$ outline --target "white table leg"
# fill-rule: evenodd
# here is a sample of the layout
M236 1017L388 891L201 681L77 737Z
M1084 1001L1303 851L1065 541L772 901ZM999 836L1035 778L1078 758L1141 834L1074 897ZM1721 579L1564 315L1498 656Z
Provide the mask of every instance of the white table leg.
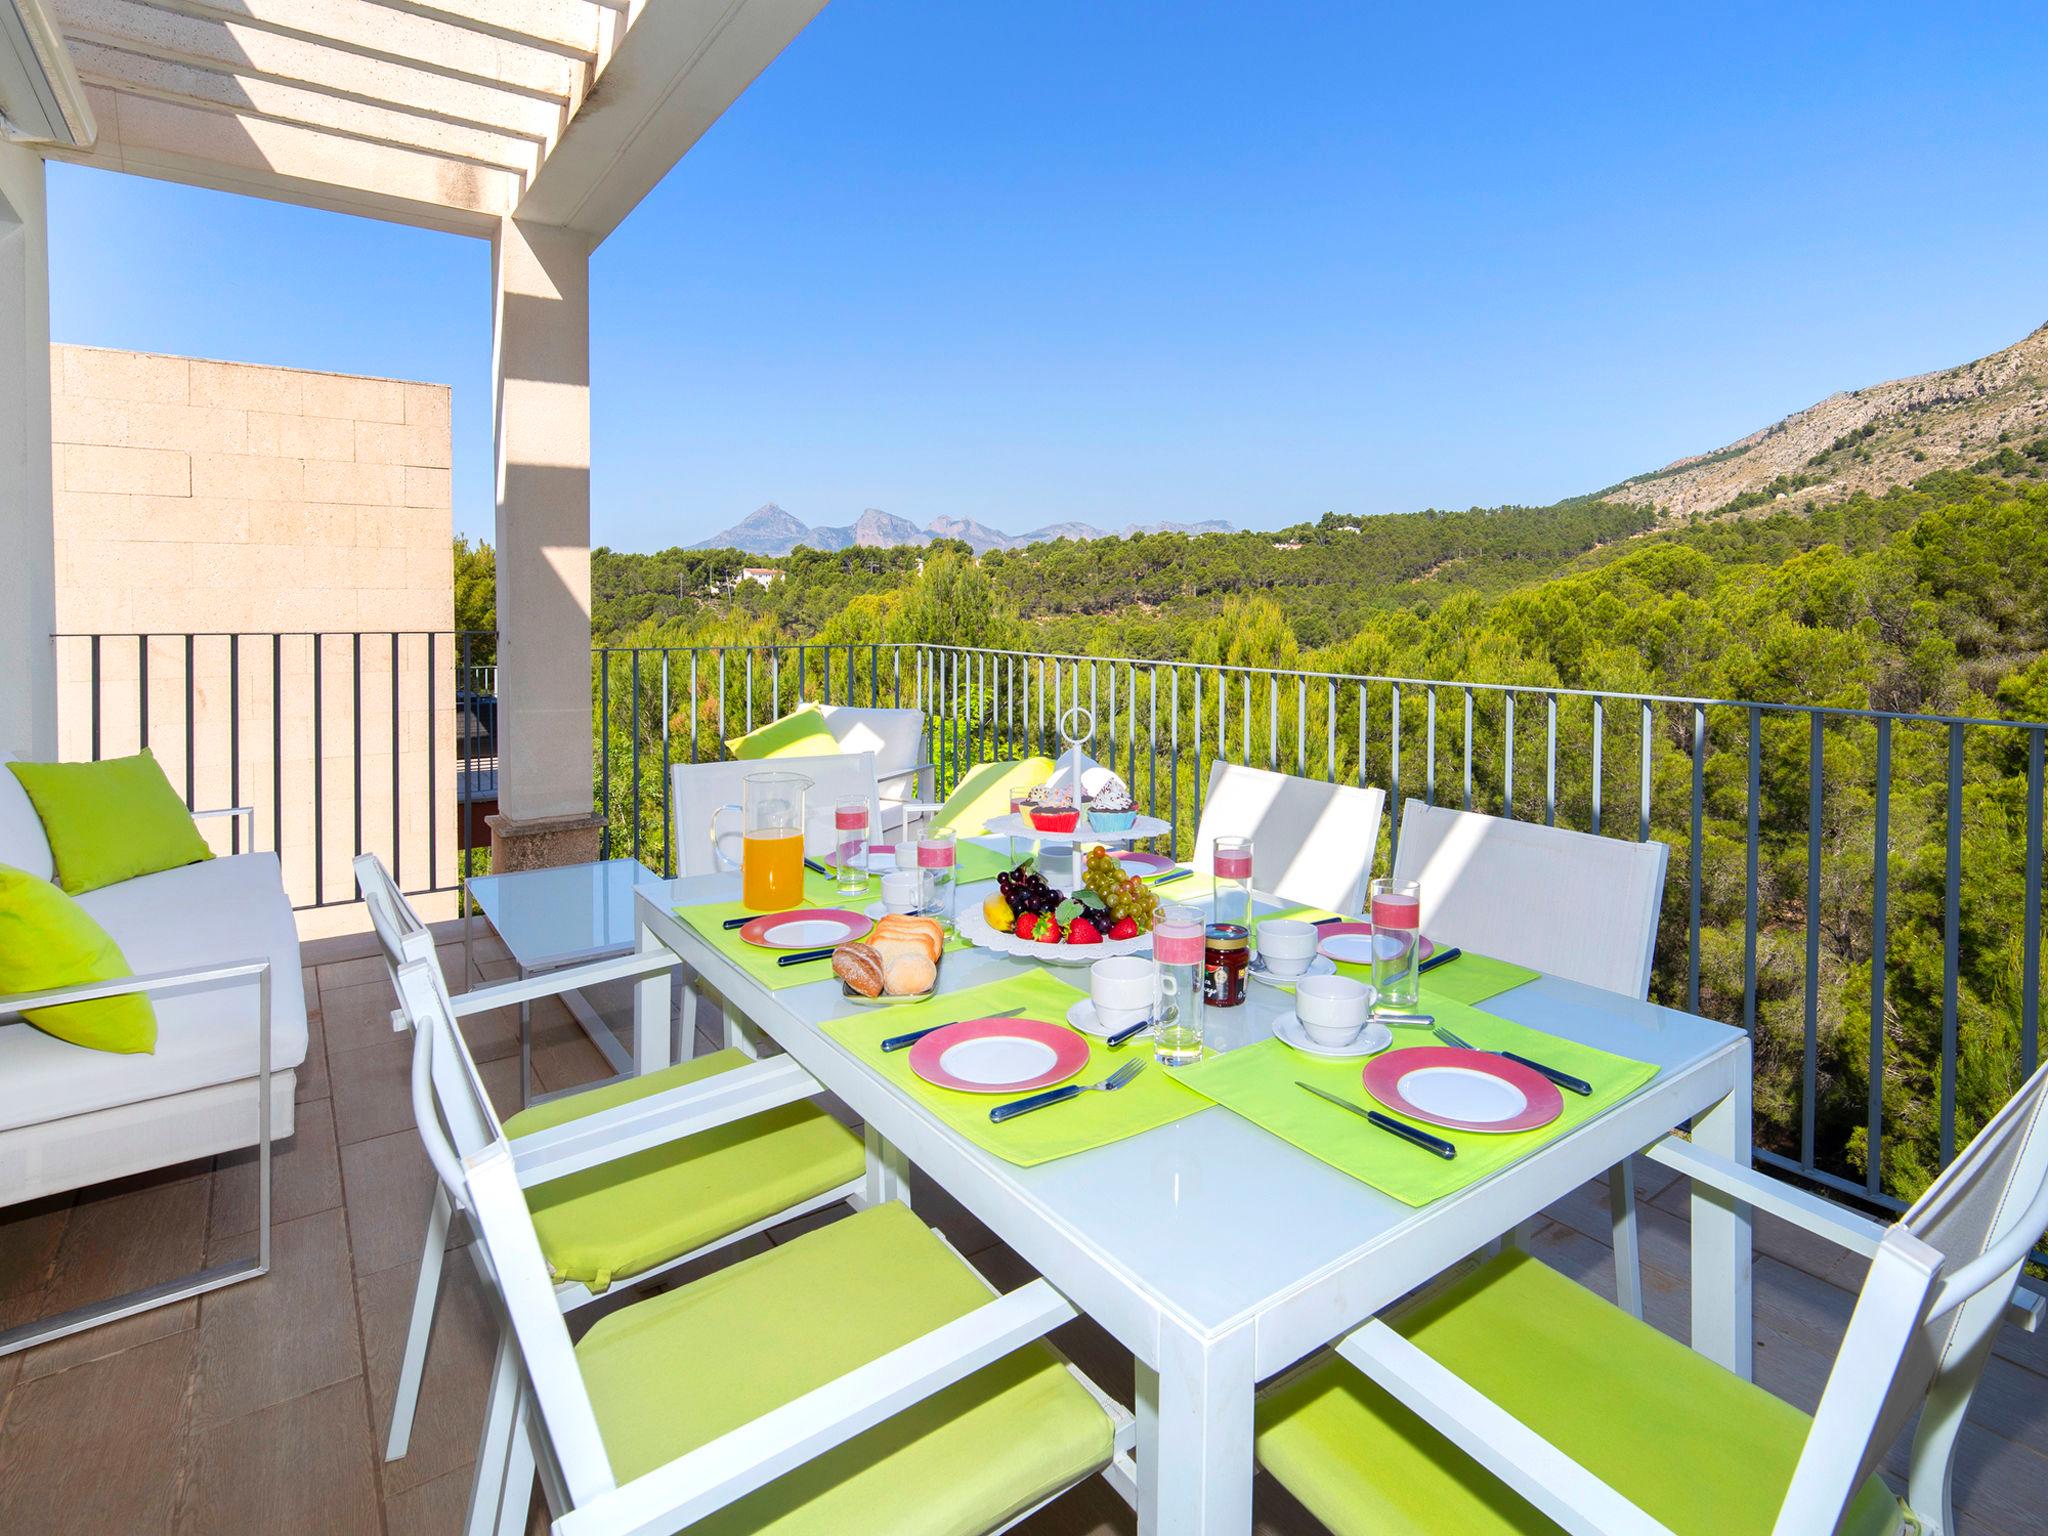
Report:
M663 969L640 980L634 987L632 1056L634 1073L643 1075L670 1066L673 1060L671 1005L671 970ZM666 951L666 947L643 921L636 931L636 952Z
M909 1164L904 1154L880 1135L873 1126L865 1126L866 1178L864 1193L867 1202L870 1206L893 1200L909 1206L911 1202Z
M1691 1230L1692 1347L1747 1380L1753 1375L1752 1280L1752 1209L1727 1195L1694 1182L1690 1202ZM1736 1068L1734 1084L1726 1098L1692 1119L1692 1139L1700 1147L1746 1167L1750 1165L1752 1140L1752 1069L1746 1055Z
M1252 1334L1248 1327L1219 1339L1197 1340L1166 1324L1161 1333L1161 1365L1156 1371L1140 1362L1137 1368L1137 1455L1139 1478L1138 1516L1140 1536L1243 1536L1252 1529L1254 1375Z

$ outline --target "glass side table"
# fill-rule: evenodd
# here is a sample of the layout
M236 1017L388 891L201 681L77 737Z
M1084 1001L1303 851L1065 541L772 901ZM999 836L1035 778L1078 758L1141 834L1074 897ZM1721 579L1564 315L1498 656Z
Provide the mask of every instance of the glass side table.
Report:
M469 878L465 884L476 906L504 942L522 978L631 952L636 942L634 886L661 880L658 874L633 858ZM630 1054L588 999L572 988L560 995L565 1006L617 1074L630 1075L635 1068ZM531 1104L531 1004L520 1005L521 1105ZM464 954L466 975L471 957L471 922L464 912Z

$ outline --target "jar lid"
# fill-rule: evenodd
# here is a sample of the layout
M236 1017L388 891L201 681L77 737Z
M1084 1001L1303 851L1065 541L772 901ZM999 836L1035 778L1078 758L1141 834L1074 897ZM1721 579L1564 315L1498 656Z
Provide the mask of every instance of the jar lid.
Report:
M1222 951L1247 948L1249 940L1249 931L1245 925L1231 923L1214 923L1205 928L1205 944L1207 948Z

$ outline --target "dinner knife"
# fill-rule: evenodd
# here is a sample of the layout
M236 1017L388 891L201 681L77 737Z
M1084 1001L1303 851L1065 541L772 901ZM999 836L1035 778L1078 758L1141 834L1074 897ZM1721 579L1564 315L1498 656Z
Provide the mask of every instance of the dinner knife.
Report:
M950 1026L946 1024L940 1024L884 1039L880 1044L880 1051L891 1052L906 1048L939 1029ZM1021 1006L992 1014L976 1016L980 1018L1006 1018L1018 1016L1025 1010Z
M831 873L826 867L809 857L805 857L803 861L805 867L815 873L829 877Z
M1455 1159L1457 1149L1453 1143L1426 1133L1374 1110L1369 1110L1350 1101L1297 1079L1297 1086L1313 1094L1366 1119L1374 1125L1446 1160Z
M740 928L755 920L759 914L749 914L725 920L721 924L722 929L729 931Z
M1538 1073L1557 1086L1582 1096L1589 1096L1593 1089L1587 1081L1539 1062L1508 1051L1497 1051L1496 1054Z
M1462 950L1456 947L1441 951L1418 965L1418 974L1426 973L1461 957Z
M1108 1048L1117 1048L1151 1029L1155 1021L1148 1018L1106 1037L1105 1044Z
M1159 875L1147 882L1155 886L1190 877L1196 872L1191 869L1181 869Z
M778 957L776 964L780 967L785 967L831 958L835 947L830 947L792 953Z

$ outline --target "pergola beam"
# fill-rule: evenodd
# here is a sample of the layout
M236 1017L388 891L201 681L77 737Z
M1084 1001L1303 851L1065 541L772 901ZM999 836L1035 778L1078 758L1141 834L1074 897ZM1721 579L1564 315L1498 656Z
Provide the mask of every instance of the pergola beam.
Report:
M704 0L686 4L671 2L641 6L604 64L591 96L547 154L519 203L518 218L583 232L596 241L604 239L815 16L827 0Z
M462 26L489 36L548 50L592 64L597 60L597 8L592 0L379 0L385 7Z
M71 48L80 79L103 88L209 110L293 124L365 141L510 171L525 179L539 162L540 144L535 140L333 95L259 77L241 76L108 48L95 43L77 42Z
M297 125L243 117L88 86L88 98L102 131L91 153L52 149L51 156L166 179L469 235L490 236L516 200L520 178L513 173L393 147L347 139Z
M224 22L168 11L126 0L58 0L58 9L67 38L241 76L262 78L351 100L419 113L550 144L559 133L569 110L564 104L321 43L238 22Z

